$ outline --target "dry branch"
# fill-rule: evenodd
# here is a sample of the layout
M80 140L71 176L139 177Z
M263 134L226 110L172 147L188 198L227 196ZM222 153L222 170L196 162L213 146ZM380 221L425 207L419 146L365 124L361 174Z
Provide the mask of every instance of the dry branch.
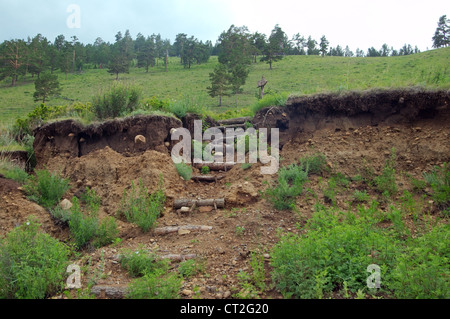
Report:
M223 198L219 199L206 199L202 200L188 199L179 199L174 201L174 209L179 209L183 207L191 207L195 204L197 207L206 206L217 206L217 208L224 208L225 206L225 200L226 199Z
M219 176L207 175L204 175L200 176L194 176L193 175L192 180L199 182L216 182L224 178L224 176Z
M99 298L118 299L122 299L126 296L128 291L128 287L126 286L102 286L98 285L91 288L91 293L97 297Z
M184 226L171 226L159 228L155 229L155 234L162 235L168 234L181 231L181 230L194 231L207 231L212 229L212 227L211 226L199 225L186 225Z
M238 118L225 120L218 121L219 124L222 125L226 125L241 124L245 124L243 123L252 121L252 118L250 117L240 117L242 118Z

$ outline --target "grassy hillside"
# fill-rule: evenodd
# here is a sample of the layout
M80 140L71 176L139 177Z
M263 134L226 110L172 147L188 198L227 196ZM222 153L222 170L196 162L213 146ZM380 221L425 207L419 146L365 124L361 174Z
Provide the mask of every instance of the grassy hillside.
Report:
M450 88L450 47L409 56L370 58L323 57L317 56L289 56L274 65L271 71L266 63L253 64L243 93L237 97L224 98L222 108L217 107L218 99L209 98L205 88L210 85L209 76L217 62L217 57L212 57L208 63L203 65L194 65L191 70L184 69L177 58L170 58L169 71L165 74L163 65L154 68L147 74L143 69L131 68L129 74L121 75L120 81L134 84L142 89L143 98L150 98L154 96L164 99L190 99L194 102L209 108L214 112L220 112L231 107L248 107L257 101L258 90L256 84L263 74L269 82L266 88L266 92L286 92L298 95L348 90L363 90L376 87L401 87L418 85L434 88ZM69 74L66 79L64 74L57 72L63 89L62 94L63 98L53 98L47 105L66 105L72 101L89 102L95 94L108 87L114 82L114 77L108 74L106 70L86 70L80 74ZM34 85L32 77L20 78L17 87L10 87L10 81L6 80L0 83L0 124L12 123L17 117L23 116L32 110L38 103L33 102Z

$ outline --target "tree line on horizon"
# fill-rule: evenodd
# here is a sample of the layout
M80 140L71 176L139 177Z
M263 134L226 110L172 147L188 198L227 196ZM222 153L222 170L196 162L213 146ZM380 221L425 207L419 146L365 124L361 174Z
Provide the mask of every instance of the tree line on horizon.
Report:
M145 36L139 32L134 40L128 30L123 35L120 31L116 34L114 43L106 42L99 37L91 44L82 44L76 36L66 39L64 35L58 35L52 43L41 34L26 39L7 40L0 44L0 80L11 78L11 86L15 85L20 76L24 77L28 75L39 78L41 73L59 70L65 74L79 72L86 68L105 69L118 78L120 73L128 73L130 67L143 68L147 73L151 67L163 65L167 73L168 57L179 57L182 65L189 70L194 65L208 62L211 55L218 56L222 70L217 70L220 74L227 66L227 71L235 78L244 77L246 70L242 66L258 62L258 57L272 68L272 64L288 55L309 55L359 57L376 57L408 55L420 52L418 48L406 43L399 51L384 43L380 50L372 47L365 51L358 49L353 53L347 45L344 49L340 44L333 48L324 34L318 42L310 36L306 37L298 33L290 39L278 24L269 36L258 32L251 33L246 26L238 27L233 25L221 34L214 45L209 41L204 42L180 32L173 43L159 34ZM433 40L433 47L437 48L450 45L449 19L444 15L439 20ZM234 92L238 92L238 79L233 83L229 83Z

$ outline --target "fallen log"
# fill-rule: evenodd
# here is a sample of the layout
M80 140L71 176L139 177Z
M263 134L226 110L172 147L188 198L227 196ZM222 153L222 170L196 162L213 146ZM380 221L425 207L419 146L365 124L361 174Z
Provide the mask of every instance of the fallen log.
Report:
M252 121L252 117L242 117L240 118L230 119L218 121L219 124L222 125L228 125L239 124L243 124L246 122L250 122Z
M103 286L99 285L91 288L91 293L97 297L99 298L118 299L124 299L128 292L128 287L126 286Z
M235 165L236 164L234 162L222 163L213 162L215 163L195 163L194 166L196 168L201 169L206 166L207 167L212 171L228 171L232 169Z
M163 256L162 256L159 258L164 259L168 259L175 262L181 262L186 260L193 259L197 258L197 255L193 254L184 255L178 254L171 254Z
M203 175L199 176L194 176L193 175L192 180L199 182L216 182L224 178L224 176L220 176L206 175Z
M159 228L154 229L155 234L162 235L173 233L181 231L207 231L212 229L212 227L211 226L199 225L187 225L183 226L171 226Z
M225 206L225 200L226 199L223 198L219 199L207 199L203 200L187 199L179 199L174 201L174 209L180 209L183 207L190 207L194 206L194 203L197 207L206 206L211 206L219 208L224 208Z

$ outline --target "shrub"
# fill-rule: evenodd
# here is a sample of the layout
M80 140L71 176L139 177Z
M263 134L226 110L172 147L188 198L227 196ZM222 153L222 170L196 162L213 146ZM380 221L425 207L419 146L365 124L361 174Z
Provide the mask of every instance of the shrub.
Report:
M96 236L98 228L98 218L96 215L92 216L85 216L81 210L80 205L78 200L75 196L72 201L73 205L71 209L71 213L69 219L69 226L71 234L75 242L75 246L79 249L83 248L86 245Z
M187 181L191 179L192 177L193 172L192 167L183 162L177 164L177 163L174 164L176 168L178 173L183 179Z
M300 167L310 175L313 174L320 175L326 170L327 166L326 157L322 154L318 154L316 155L305 157L300 159L299 162Z
M69 262L70 251L67 246L46 234L39 231L40 226L32 216L27 222L10 232L3 241L0 241L0 298L35 299L43 299L57 293L63 289L64 283L65 272Z
M166 260L157 259L159 258L156 255L146 250L141 249L136 251L127 251L123 252L120 256L119 261L122 267L133 277L140 277L154 272L160 270L167 271L170 263Z
M448 245L449 224L436 227L429 233L417 238L411 240L408 244L403 253L399 254L396 259L396 265L392 272L389 287L393 290L396 297L402 299L422 299L429 298L434 299L439 298L446 299L450 299L450 293L448 288L450 284L450 271L448 267L450 260L450 253Z
M30 176L25 172L25 170L17 165L7 161L2 160L1 162L0 160L0 173L2 173L3 174L5 178L14 180L20 184L25 184Z
M295 205L296 201L296 197L300 195L303 191L303 186L307 179L307 173L299 166L295 164L280 169L278 178L277 185L273 187L269 187L264 193L264 197L268 199L272 203L276 209L282 210L287 209L292 209Z
M185 278L189 278L195 275L204 271L204 265L205 264L200 261L192 259L188 260L186 260L180 263L178 269L179 274Z
M396 160L395 149L393 149L390 158L386 162L382 175L376 177L375 182L377 190L383 194L388 196L393 195L397 192L397 188L395 176L395 162Z
M357 202L368 202L366 201L370 200L370 196L367 193L367 191L362 191L356 190L353 195L353 199Z
M127 295L127 299L178 299L179 297L178 293L182 284L182 278L178 274L174 273L165 274L163 271L157 271L154 273L148 273L141 278L137 279L130 283Z
M449 163L444 163L443 168L435 167L433 171L429 173L424 173L424 177L426 182L430 185L433 191L432 197L435 202L444 210L450 206L450 167Z
M396 248L393 241L371 225L375 222L363 218L354 220L350 223L341 223L331 212L319 211L314 216L307 226L308 232L304 235L289 234L282 237L280 241L273 249L271 255L271 264L273 268L272 277L278 288L286 297L309 298L320 297L342 287L345 281L350 291L355 292L366 288L368 275L367 267L373 263L381 266L383 278L391 267Z
M46 170L36 170L36 175L29 178L24 186L24 189L28 195L30 199L36 202L40 205L46 208L51 208L57 205L60 201L62 197L69 189L69 181L59 176L58 174L52 173Z
M261 99L257 102L251 106L251 111L255 114L262 109L267 107L276 106L285 106L289 96L289 94L284 92L282 93L269 93L267 94Z
M52 211L55 218L59 217L61 221L69 220L68 222L72 238L74 239L76 248L80 249L90 243L92 243L94 247L101 247L112 243L119 233L117 227L115 220L111 217L105 218L100 222L97 214L98 208L97 206L92 207L92 197L95 198L95 192L91 191L88 201L85 208L87 210L85 214L81 208L79 201L75 196L72 200L72 207L69 214L58 208Z
M156 221L159 217L163 210L166 199L163 187L163 181L161 176L161 179L157 191L149 195L147 188L145 188L141 179L137 188L133 182L128 193L125 189L124 191L121 203L118 212L118 216L123 216L130 222L137 224L145 233L156 225Z
M105 93L96 95L92 101L93 110L99 120L100 119L115 118L132 112L138 108L140 96L141 95L140 91L137 87L120 84L115 84Z
M210 168L207 166L203 166L201 170L201 174L206 175L210 173Z

